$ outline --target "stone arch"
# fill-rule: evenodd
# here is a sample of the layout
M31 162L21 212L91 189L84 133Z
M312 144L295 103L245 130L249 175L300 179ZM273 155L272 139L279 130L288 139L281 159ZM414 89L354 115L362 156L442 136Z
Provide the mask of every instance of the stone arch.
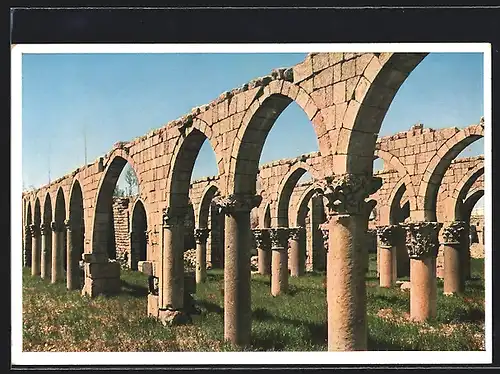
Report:
M271 202L269 201L264 204L263 205L262 214L259 215L259 227L264 228L270 228L271 226Z
M67 206L68 211L66 216L69 218L69 227L71 234L67 233L67 235L71 235L71 249L68 244L66 251L66 271L71 270L67 273L68 287L70 289L80 288L81 276L79 266L79 262L82 258L84 251L85 228L84 201L83 189L82 188L79 179L75 177L72 182L69 194L69 200Z
M197 228L208 228L208 220L213 198L219 194L219 189L217 185L211 182L205 189L202 195L201 201L197 210Z
M103 166L106 173L106 168L112 164L114 160L118 157L125 160L125 164L128 163L134 171L137 178L138 186L138 190L139 196L146 198L148 194L144 194L142 190L144 187L141 176L138 172L139 168L133 157L129 154L128 150L123 148L114 148L105 160ZM121 169L123 170L124 165ZM120 172L118 175L120 175L121 171Z
M381 225L392 224L396 224L404 221L401 215L402 211L402 207L403 197L407 191L406 182L405 178L401 178L391 192L388 202L389 210L388 218L390 222L381 222ZM409 205L411 211L410 199L408 199L405 203Z
M43 205L43 223L50 226L50 224L52 220L53 215L52 214L52 204L51 197L49 192L46 192L46 193Z
M32 263L32 236L30 231L30 227L33 219L33 215L31 206L32 204L30 199L25 199L25 207L24 232L25 236L24 245L24 263L26 267L31 267Z
M65 270L67 265L66 260L67 253L66 248L66 231L64 227L64 222L66 219L66 200L62 186L60 186L57 191L56 196L54 207L54 220L58 229L60 233L57 235L62 235L62 239L57 239L62 241L58 244L57 248L60 252L58 257L61 258L62 266Z
M277 202L276 207L277 227L289 227L289 219L288 214L291 195L300 178L307 172L314 176L314 172L310 166L303 162L298 162L292 166L287 174L286 174L278 188L276 194L276 200Z
M418 209L421 210L423 207L423 219L430 221L436 221L437 217L436 209L438 192L443 177L453 160L470 144L484 136L484 125L479 125L475 126L470 126L456 133L443 144L437 151L427 166L420 185L418 196L422 197L419 203Z
M112 198L115 187L121 173L128 161L136 174L138 179L139 196L141 196L142 186L140 177L137 173L137 169L135 169L133 161L123 149L115 149L112 153L106 164L105 170L102 174L97 191L93 221L92 240L92 253L107 254L109 257L114 252L114 248L111 248L110 232L112 213Z
M142 200L139 197L134 203L132 210L131 221L130 228L131 226L130 239L131 246L130 253L130 267L133 271L138 269L138 261L147 261L147 248L148 236L147 231L148 229L147 214L145 206Z
M415 189L413 183L406 167L402 163L398 157L393 155L389 152L382 150L376 150L374 154L377 157L382 159L383 161L396 168L397 171L401 178L402 183L404 183L407 190L407 194L410 196L416 196Z
M229 182L227 190L235 193L256 194L256 177L258 173L259 159L268 134L278 117L293 100L304 110L312 124L318 140L320 154L327 155L331 153L329 143L325 142L326 137L321 138L326 132L322 117L316 105L310 96L301 88L287 81L275 81L263 90L263 94L251 104L245 113L232 146L229 170L229 175L233 176L234 180ZM290 94L297 91L297 94Z
M177 140L168 172L167 187L168 194L167 201L167 205L171 210L171 214L184 216L187 207L189 203L189 193L191 177L196 159L204 142L208 139L217 159L219 158L211 138L212 134L210 127L200 120L196 119L191 127L187 128L185 134Z
M484 196L484 189L482 188L477 188L469 194L462 205L461 213L458 219L462 219L466 221L466 222L470 222L470 219L472 211L474 207L479 200L480 198Z
M336 174L349 173L371 175L373 167L373 156L378 135L383 120L392 101L400 87L408 76L429 53L375 53L371 58L358 81L352 98L348 98L348 104L341 123L336 123L336 133L337 144L331 144L334 152L333 160Z
M479 177L484 174L484 163L479 163L473 168L467 172L457 184L452 194L453 214L454 220L461 220L461 215L462 207L472 186Z
M296 214L295 215L295 219L294 226L300 226L305 227L305 221L308 211L308 206L309 201L317 192L321 192L322 189L313 184L308 189L304 191L298 201Z
M39 228L42 221L41 220L41 205L39 197L37 196L35 199L33 215L33 224L38 228Z

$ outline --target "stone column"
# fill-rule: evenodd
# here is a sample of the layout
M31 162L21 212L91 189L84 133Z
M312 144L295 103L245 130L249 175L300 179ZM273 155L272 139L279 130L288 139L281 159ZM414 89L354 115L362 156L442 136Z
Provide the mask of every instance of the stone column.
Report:
M184 266L183 262L184 244L183 229L185 213L184 210L174 211L170 208L163 210L163 246L161 255L162 257L162 268L159 292L159 301L160 317L164 316L167 320L173 312L177 312L182 310L184 306Z
M40 275L41 271L41 262L40 239L40 226L33 224L29 226L32 239L32 262L31 275L36 276Z
M375 178L371 176L345 174L325 179L322 195L328 199L328 225L327 282L328 325L328 351L358 351L367 349L366 293L364 252L361 248L365 241L366 225L365 198L376 191L381 185L381 178Z
M438 234L442 224L435 222L413 222L402 225L406 231L406 246L409 254L410 262L410 318L420 322L436 317L436 300L437 294L436 271L436 261L439 245Z
M62 278L62 268L61 264L62 260L62 248L60 239L61 233L62 235L60 225L56 221L52 221L50 227L52 231L52 244L51 279L51 283L55 283Z
M326 268L325 260L326 262L326 255L324 243L324 239L321 231L319 227L322 223L322 207L323 203L322 199L317 196L313 196L311 199L311 215L312 233L311 237L312 241L312 266L313 270L318 271L324 271Z
M464 247L464 243L465 223L464 221L455 221L443 229L444 263L444 295L450 295L458 293L463 293L465 288L465 276L464 267L462 263L462 256L461 252Z
M41 279L50 278L51 272L51 257L50 238L49 240L51 234L49 225L43 222L40 227L42 247L41 248Z
M306 255L305 240L305 231L304 227L297 227L289 229L290 249L290 275L295 277L296 276L303 276L305 272L305 259Z
M396 242L397 231L400 227L396 225L389 225L385 226L377 226L377 233L379 241L379 250L380 287L387 288L392 287L395 283L397 276Z
M199 228L194 230L194 235L196 243L196 283L204 283L206 279L207 275L206 257L207 241L209 234L209 228Z
M277 296L288 291L288 245L289 229L284 227L279 227L277 228L272 228L269 230L271 242L272 257L271 284L271 293L273 296Z
M31 266L32 244L32 240L30 225L25 225L24 230L24 237L25 235L24 242L23 259L23 263L24 267L29 267Z
M233 194L226 197L220 197L215 200L220 212L226 214L225 232L224 287L224 339L236 345L245 345L250 343L251 329L251 304L250 281L251 274L250 259L250 211L261 203L262 197L258 195L251 195Z
M463 248L461 252L461 257L462 269L464 280L468 280L471 279L471 269L470 262L471 264L470 251L470 223L466 222L465 227L463 244Z
M66 285L68 290L74 290L80 288L79 263L79 259L77 255L78 252L75 250L74 245L73 235L74 231L72 226L72 222L69 218L64 221L64 226L66 230L67 251L66 262Z
M270 239L269 230L264 228L262 229L257 228L252 230L257 245L258 257L258 270L259 274L264 275L271 275L271 243Z

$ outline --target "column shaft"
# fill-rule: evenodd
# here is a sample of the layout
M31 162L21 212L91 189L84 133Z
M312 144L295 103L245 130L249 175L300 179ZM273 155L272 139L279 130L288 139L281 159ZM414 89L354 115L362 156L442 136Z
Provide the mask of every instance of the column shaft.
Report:
M410 313L411 319L421 322L427 320L436 316L436 298L437 294L436 273L436 261L435 257L424 257L419 259L415 258L410 258L410 280L411 284L410 295Z
M32 273L31 271L32 276L39 276L41 273L41 253L40 249L41 239L39 233L35 233L32 237Z
M67 244L66 271L66 282L68 290L74 290L80 288L79 259L77 256L78 252L75 247L77 243L74 239L75 232L66 221L66 228L67 232L66 237Z
M206 262L206 241L203 243L196 242L196 247L196 283L201 283L205 282L207 277Z
M272 247L272 264L271 287L271 293L273 296L277 296L288 291L288 258L286 249L281 247Z
M463 273L461 265L461 254L460 250L462 245L459 243L445 243L444 246L444 294L449 294L462 293L464 290L464 280Z
M52 251L51 274L51 283L55 283L61 278L62 274L60 271L61 269L60 263L62 256L61 250L62 250L60 239L61 233L57 230L52 230Z
M160 292L160 309L164 309L179 310L183 308L184 304L184 292L183 237L183 229L180 223L163 225L163 261L162 268L163 268Z
M354 351L367 349L366 308L366 294L365 277L363 257L357 241L364 238L364 230L357 229L364 226L358 222L360 216L338 215L330 218L329 227L329 247L327 261L327 292L328 314L328 351Z
M250 241L250 211L236 211L226 216L225 237L224 284L224 338L237 345L244 345L250 343L251 327L251 296L250 277L251 273L250 262L250 249L248 244Z
M396 277L396 254L395 247L381 246L379 247L380 257L380 287L388 288L392 287L395 283Z
M42 279L50 278L51 274L51 233L45 228L42 232L42 243L41 276Z
M264 275L270 275L271 273L271 251L268 249L260 247L258 247L258 270L259 274Z

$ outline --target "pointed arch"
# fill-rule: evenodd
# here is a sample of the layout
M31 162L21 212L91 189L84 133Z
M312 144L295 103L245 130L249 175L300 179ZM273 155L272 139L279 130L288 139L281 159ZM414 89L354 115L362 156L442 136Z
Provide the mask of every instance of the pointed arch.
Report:
M59 224L63 224L63 223L66 218L66 200L62 186L60 186L57 190L55 203L54 210L54 221L55 221Z
M401 178L396 185L392 190L388 200L389 212L389 222L380 222L381 225L392 224L396 224L404 221L402 211L404 203L408 203L411 209L410 202L410 198L403 202L403 197L407 191L405 178Z
M290 199L294 189L302 176L307 172L314 177L314 172L310 166L303 162L298 162L293 165L283 179L276 192L276 202L277 200L275 216L277 217L277 227L289 227L289 219L288 215L289 211Z
M211 138L212 134L211 130L203 121L196 119L191 127L187 128L184 136L178 138L173 154L171 163L169 167L167 181L167 205L170 209L172 215L184 215L189 203L189 192L191 181L191 177L196 159L204 142L208 139L218 160L216 149ZM204 132L199 129L203 128Z
M78 288L81 282L79 267L79 262L82 258L84 251L85 229L84 200L83 190L79 180L76 176L72 182L69 192L69 200L67 206L67 217L69 218L69 222L71 234L67 232L67 235L71 235L71 249L68 245L66 249L67 288L71 289Z
M148 227L147 214L145 206L142 200L139 198L133 203L130 228L131 226L130 239L131 244L130 253L130 268L133 270L138 270L138 261L146 261L148 257L147 252L148 233L147 235Z
M308 204L312 197L318 192L323 190L314 184L312 184L309 188L305 190L299 199L297 205L297 209L295 217L295 221L292 226L300 226L304 227L307 214L309 210Z
M52 204L51 197L48 191L47 190L45 197L43 205L43 223L49 226L52 220Z
M234 181L229 181L227 190L235 193L256 194L255 180L258 173L259 160L266 139L276 120L292 101L296 102L304 111L311 122L318 141L319 150L322 155L327 155L331 153L329 144L323 136L326 132L322 116L312 98L300 87L287 81L277 80L272 82L262 90L262 94L255 100L246 111L232 146L229 170L229 175L234 176Z
M404 184L407 191L408 196L416 197L415 188L412 181L407 169L400 160L399 158L393 155L389 152L383 150L377 149L374 154L374 155L395 168L401 178L400 182Z
M477 188L469 194L463 203L461 207L461 210L459 218L460 220L464 220L469 223L472 212L473 209L476 204L484 195L484 189L480 188Z
M262 228L270 228L271 226L271 203L272 202L268 201L264 204L262 204L263 207L260 215L259 216L259 227Z
M197 228L208 228L208 220L212 201L214 197L220 194L218 186L214 183L210 183L205 189L202 196L198 209L196 210L197 214L196 221L197 219Z
M102 175L98 186L92 228L92 253L110 254L114 253L114 248L111 248L110 234L112 213L112 206L113 192L120 176L125 166L128 162L134 171L138 179L139 193L141 197L142 185L141 180L134 166L132 158L122 149L115 149L106 163L106 167Z
M409 75L429 53L374 53L359 57L368 58L367 64L358 81L352 98L348 98L347 107L341 123L336 123L338 143L333 145L333 160L336 174L352 173L357 174L371 174L373 167L373 157L378 134L387 111L397 92Z
M452 194L452 200L454 216L454 220L458 220L461 219L462 213L461 213L465 200L466 200L472 186L480 176L484 175L484 163L480 161L475 167L468 171L456 185L454 190Z
M436 208L438 191L443 177L454 159L470 144L484 136L484 124L470 126L457 132L444 143L437 151L427 166L420 185L418 196L420 196L418 209L423 210L424 220L435 221L437 218Z

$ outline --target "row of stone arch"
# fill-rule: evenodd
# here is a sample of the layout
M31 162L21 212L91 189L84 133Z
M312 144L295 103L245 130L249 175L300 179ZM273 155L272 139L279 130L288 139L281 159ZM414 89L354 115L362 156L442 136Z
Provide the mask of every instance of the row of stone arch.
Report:
M329 350L354 350L366 348L366 307L363 296L364 278L359 270L365 266L366 258L355 250L364 242L369 210L374 206L364 201L380 186L380 181L372 176L376 137L387 109L401 84L427 53L320 53L310 55L301 63L290 69L278 70L239 89L224 93L218 100L168 125L163 133L154 135L158 139L158 146L143 152L138 151L149 139L118 145L105 163L100 160L93 178L88 182L89 196L82 197L85 222L90 221L85 232L90 234L89 242L84 242L85 282L83 291L92 295L119 289L119 266L108 259L110 203L114 186L127 160L135 170L139 180L139 192L154 227L156 250L152 250L151 256L157 264L158 296L150 302L158 304L159 316L169 314L171 310L182 310L184 304L183 261L183 220L189 201L190 179L196 158L204 141L208 140L216 156L219 174L221 196L216 199L216 205L225 216L225 303L224 312L225 338L236 344L246 344L250 341L251 321L249 243L251 238L250 211L261 203L262 198L256 195L256 178L260 156L267 134L282 111L293 101L302 108L311 122L317 136L322 163L315 192L327 199L329 241L327 276ZM425 173L416 198L417 211L412 219L434 222L435 218L432 202L428 202L449 163L465 146L481 135L461 133L455 137L455 145L442 147L429 165L429 173ZM432 244L416 257L431 256L437 244L433 233L425 233L432 236ZM284 210L279 210L276 215L278 224L284 220ZM332 306L341 303L345 311L340 313ZM70 201L68 216L72 226L73 219ZM75 253L74 246L68 244L68 253ZM74 241L72 235L68 235L67 244ZM161 164L159 169L149 165Z

